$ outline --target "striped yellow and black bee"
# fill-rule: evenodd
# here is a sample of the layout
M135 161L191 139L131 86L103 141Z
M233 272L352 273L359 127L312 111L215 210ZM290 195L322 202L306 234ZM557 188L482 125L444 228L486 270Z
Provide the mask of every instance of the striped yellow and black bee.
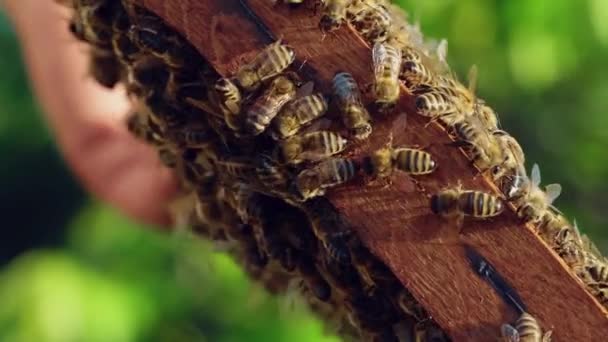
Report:
M514 327L508 324L501 325L501 333L505 342L515 342L519 341L524 342L550 342L552 333L553 332L549 331L544 333L539 323L530 313L523 312L516 322Z
M310 168L302 171L297 175L294 185L298 196L301 200L306 200L318 196L324 195L327 189L347 182L353 179L356 175L359 169L359 164L354 160L342 158L329 158Z
M247 91L255 90L261 83L282 73L295 59L295 52L288 46L284 44L279 40L274 43L269 45L250 62L240 68L237 72L235 78L238 85Z
M284 163L295 164L307 161L315 162L341 152L346 148L347 140L337 133L330 131L315 131L293 136L279 144L277 150L278 159Z
M333 89L339 108L342 113L342 119L344 124L354 138L358 140L363 140L368 138L372 131L371 120L369 113L362 103L360 90L357 83L351 74L344 72L340 72L333 77Z
M430 205L431 211L435 214L446 217L457 218L459 227L462 223L463 216L468 216L480 219L485 219L500 215L504 210L504 204L501 199L494 195L480 191L472 190L463 190L461 186L444 190L436 194L431 197Z
M283 106L295 96L296 92L296 85L288 77L282 76L278 76L271 83L246 111L244 127L246 133L252 135L258 135L262 133L279 112Z
M396 148L388 146L375 151L369 156L365 157L363 163L363 168L366 173L375 177L382 178L389 177L395 169L411 175L424 175L432 173L437 167L437 163L430 153L418 149L402 147Z
M382 109L391 108L395 104L399 97L400 89L399 75L401 67L401 50L391 45L384 43L376 43L372 51L372 57L375 77L374 88L375 101Z
M272 122L271 133L275 139L284 139L295 135L299 130L308 125L326 113L328 106L326 98L321 93L316 93L300 97L286 104Z

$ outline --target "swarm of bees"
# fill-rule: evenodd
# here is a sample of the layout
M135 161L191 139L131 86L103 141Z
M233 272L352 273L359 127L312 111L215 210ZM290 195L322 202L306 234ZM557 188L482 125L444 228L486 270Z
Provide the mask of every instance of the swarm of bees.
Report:
M74 9L69 28L76 38L90 45L91 75L106 88L123 82L136 108L126 125L133 135L157 148L162 163L177 172L185 195L191 197L195 204L184 215L197 232L227 246L251 276L271 290L300 289L313 309L334 322L343 335L355 334L369 341L445 341L450 340L385 265L369 252L323 195L329 190L360 177L387 178L397 171L413 177L430 176L440 166L429 152L409 146L386 146L357 159L343 154L352 145L367 140L372 133L375 112L390 113L404 89L415 97L416 112L445 127L453 139L452 146L462 148L482 174L489 176L502 191L502 195L451 185L429 197L429 211L462 225L466 217L482 220L500 215L511 202L522 220L535 225L540 236L564 259L602 303L608 307L608 263L594 245L552 205L562 190L557 183L540 188L540 169L534 164L530 178L526 173L524 153L515 139L499 127L497 114L475 95L477 69L471 68L467 87L459 82L446 64L447 42L425 42L417 25L410 24L401 9L384 0L322 0L319 28L326 33L350 24L370 46L372 57L374 109L362 100L359 82L347 71L336 71L329 95L314 90L314 80L306 79L292 68L297 57L294 49L281 39L270 43L255 57L241 65L234 75L219 75L183 37L165 25L159 17L129 1L73 0L69 5ZM524 315L512 326L503 327L504 338L525 339L534 319ZM399 331L402 326L413 327L404 338ZM284 2L296 6L304 0Z

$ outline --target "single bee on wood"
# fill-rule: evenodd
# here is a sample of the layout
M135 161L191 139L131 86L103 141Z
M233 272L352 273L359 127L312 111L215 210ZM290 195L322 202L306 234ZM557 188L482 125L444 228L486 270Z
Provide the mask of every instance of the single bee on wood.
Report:
M296 93L296 85L288 78L284 76L277 76L272 82L247 110L245 121L245 132L251 135L258 135L262 133L278 113L284 105L294 97Z
M282 73L295 59L295 53L292 48L283 44L280 40L268 46L254 58L254 60L240 68L237 72L235 78L239 86L247 91L251 91L257 89L261 83Z
M369 156L365 157L363 161L363 170L368 174L380 178L385 178L390 176L394 170L399 170L411 175L424 175L432 173L437 167L437 163L430 153L417 149L401 147L397 148L388 146L375 151Z
M277 151L278 159L282 162L290 164L297 164L306 161L310 161L315 162L341 152L346 148L347 140L335 132L327 131L317 131L293 136L277 145Z
M328 108L328 105L324 95L317 93L297 98L287 103L282 109L272 122L272 126L271 135L276 139L284 139L293 136L301 129L310 124L313 120L317 119L325 114Z
M444 190L432 196L430 203L431 211L435 214L447 217L453 217L457 218L459 227L461 225L464 216L470 216L475 218L484 219L500 215L504 210L504 205L501 199L491 194L474 190L463 190L460 185L458 187Z
M304 201L311 198L324 195L327 189L347 182L355 177L359 169L358 163L351 159L337 158L329 158L310 168L302 171L298 174L295 180L295 186L300 199Z
M368 138L372 131L372 127L370 123L370 116L367 110L362 103L361 98L361 94L358 85L350 73L342 72L335 75L333 79L333 89L339 108L343 115L342 117L344 124L354 138L358 140L363 140Z
M374 86L375 101L381 108L386 109L393 107L399 97L400 89L399 75L401 67L401 50L386 43L376 43L372 51L372 58L373 62L375 79Z
M514 327L508 324L501 325L501 333L504 341L509 342L550 342L552 331L549 331L543 334L543 331L538 322L530 313L523 312L516 322Z

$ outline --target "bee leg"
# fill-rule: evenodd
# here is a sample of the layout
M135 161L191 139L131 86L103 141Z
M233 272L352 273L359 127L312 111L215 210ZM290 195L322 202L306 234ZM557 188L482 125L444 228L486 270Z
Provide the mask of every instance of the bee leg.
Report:
M544 335L542 339L542 342L551 342L552 330L551 331L547 331Z

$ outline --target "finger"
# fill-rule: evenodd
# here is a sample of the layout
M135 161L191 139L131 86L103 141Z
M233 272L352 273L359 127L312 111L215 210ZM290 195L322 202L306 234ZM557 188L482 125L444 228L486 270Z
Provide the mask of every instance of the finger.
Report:
M130 107L122 89L111 91L98 86L87 74L86 48L75 41L67 30L68 11L49 1L20 0L8 1L5 5L13 20L22 45L25 59L35 92L44 110L46 118L56 137L63 155L87 189L103 200L108 202L130 216L148 223L168 224L166 204L173 196L176 188L174 179L160 165L153 149L132 138L124 128L124 117Z

